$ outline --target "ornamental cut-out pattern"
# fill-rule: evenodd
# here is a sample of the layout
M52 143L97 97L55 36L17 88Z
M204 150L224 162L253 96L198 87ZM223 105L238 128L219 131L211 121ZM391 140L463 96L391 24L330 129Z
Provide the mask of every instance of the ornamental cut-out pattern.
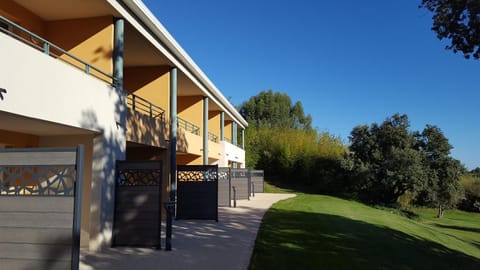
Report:
M217 167L207 166L201 167L203 166L192 166L190 167L179 167L177 171L177 181L182 182L199 182L218 181L218 174Z
M73 196L76 177L76 171L74 166L65 166L0 166L0 196L13 196L17 195L28 196Z
M229 178L229 169L227 168L219 168L218 171L218 177L219 181L222 180L228 180Z
M122 186L161 186L161 170L159 169L155 170L151 169L123 169L117 171L117 185Z

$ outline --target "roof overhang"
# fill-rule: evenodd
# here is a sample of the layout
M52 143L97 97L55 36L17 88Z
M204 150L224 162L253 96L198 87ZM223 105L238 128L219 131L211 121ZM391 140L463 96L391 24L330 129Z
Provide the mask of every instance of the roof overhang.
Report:
M243 128L247 127L248 123L201 70L165 28L143 3L141 0L107 0L116 10L150 42L159 50L187 77L208 97L218 104L219 108L222 110Z

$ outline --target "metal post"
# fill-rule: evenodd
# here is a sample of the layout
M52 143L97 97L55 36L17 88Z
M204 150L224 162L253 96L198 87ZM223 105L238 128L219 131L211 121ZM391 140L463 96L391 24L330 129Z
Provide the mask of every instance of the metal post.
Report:
M50 55L50 44L48 42L44 42L44 47L43 45L44 52L45 54Z
M251 183L252 191L252 197L255 197L255 187L254 182Z
M136 95L132 94L132 108L134 112L136 108Z
M175 203L176 197L176 163L177 129L177 68L172 66L170 73L170 135L170 201Z
M77 145L76 156L76 178L74 190L74 213L72 235L72 240L73 244L72 248L72 252L71 269L75 270L79 269L80 243L81 224L82 206L82 183L83 173L84 149L84 145Z
M242 149L245 149L245 129L242 129L241 133L242 137Z
M232 207L236 208L237 204L236 199L236 190L235 186L232 186L233 194L234 206Z
M232 122L232 144L236 146L237 144L237 124L236 122Z
M165 205L166 213L167 217L166 224L166 233L165 250L167 251L171 251L171 247L172 231L172 223L174 207L174 203L172 202L167 202Z
M113 65L113 74L115 86L118 92L121 93L123 90L123 69L124 47L124 19L119 18L114 20L114 42Z
M220 115L220 141L224 141L224 123L225 113L222 111Z
M208 98L206 95L203 99L203 165L208 165Z
M232 197L231 194L232 196L231 191L232 188L231 183L231 168L228 168L228 180L229 192L228 196L229 200L229 207L232 207L231 201Z

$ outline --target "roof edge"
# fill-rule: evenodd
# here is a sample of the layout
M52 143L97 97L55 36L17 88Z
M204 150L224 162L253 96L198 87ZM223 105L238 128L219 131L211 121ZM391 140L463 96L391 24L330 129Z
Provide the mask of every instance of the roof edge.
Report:
M117 0L125 4L135 16L141 20L144 25L150 28L149 30L159 38L163 43L185 67L210 93L204 93L213 95L229 112L238 123L244 128L248 127L248 122L244 119L234 106L230 103L220 91L207 76L198 66L183 48L178 43L168 31L142 1L138 0Z

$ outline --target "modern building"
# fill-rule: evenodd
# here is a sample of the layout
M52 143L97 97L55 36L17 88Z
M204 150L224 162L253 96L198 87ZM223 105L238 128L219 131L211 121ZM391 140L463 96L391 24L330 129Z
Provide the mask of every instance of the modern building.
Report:
M62 147L83 144L85 148L81 236L81 246L95 250L110 243L112 234L115 164L117 160L163 160L164 193L169 191L168 185L177 165L194 165L217 164L222 167L245 167L244 128L249 125L140 0L1 0L0 5L0 88L7 90L0 102L0 148Z

